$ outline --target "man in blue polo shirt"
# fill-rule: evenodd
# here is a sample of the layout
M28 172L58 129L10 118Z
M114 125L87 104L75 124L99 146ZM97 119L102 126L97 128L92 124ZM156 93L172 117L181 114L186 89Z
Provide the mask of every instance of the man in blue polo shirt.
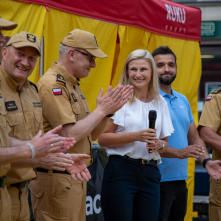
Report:
M160 205L160 209L158 221L183 221L186 213L187 199L187 191L185 179L188 179L187 169L188 165L188 157L193 157L199 160L207 170L210 175L216 179L221 179L219 162L213 161L210 159L204 143L199 136L195 125L189 102L185 96L171 89L171 83L175 80L177 71L176 57L172 50L167 46L161 46L152 52L157 67L160 86L160 94L167 102L175 131L172 135L168 137L168 147L167 151L161 154L163 163L158 166L161 172L161 181L160 192L161 196Z

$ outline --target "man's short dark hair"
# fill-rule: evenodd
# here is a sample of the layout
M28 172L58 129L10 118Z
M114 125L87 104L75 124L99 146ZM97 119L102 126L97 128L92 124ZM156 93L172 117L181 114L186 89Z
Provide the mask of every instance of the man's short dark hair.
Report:
M157 48L152 52L152 56L155 57L156 55L165 54L172 54L173 55L175 59L175 64L176 62L176 58L177 60L176 56L172 50L167 46L161 46Z

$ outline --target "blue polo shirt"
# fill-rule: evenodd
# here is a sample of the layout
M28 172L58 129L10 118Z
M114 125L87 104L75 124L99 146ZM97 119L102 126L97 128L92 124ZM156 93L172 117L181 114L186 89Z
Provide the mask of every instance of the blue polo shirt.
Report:
M174 92L171 87L171 93L172 91L171 97L160 89L159 88L160 95L164 97L167 102L171 118L175 132L171 134L168 138L168 145L174 148L182 149L188 145L188 141L187 136L190 124L194 122L194 119L191 110L190 104L185 96L175 91ZM183 180L188 179L187 166L188 168L188 159L168 158L162 158L162 164L158 165L161 173L161 182L170 181Z

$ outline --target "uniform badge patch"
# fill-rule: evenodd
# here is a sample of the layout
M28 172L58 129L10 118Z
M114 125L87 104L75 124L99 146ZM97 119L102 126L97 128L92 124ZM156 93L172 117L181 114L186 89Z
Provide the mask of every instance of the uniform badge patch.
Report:
M59 74L57 74L57 81L61 82L65 84L66 84L65 78L61 75Z
M210 101L212 97L210 96L208 96L205 101Z
M82 95L80 95L83 100L86 98Z
M15 102L16 101L7 101L9 102L5 102L5 106L7 111L11 111L19 109L18 108Z
M27 38L30 42L35 43L36 41L36 36L32 34L27 34Z
M71 95L74 101L77 102L77 98L76 97L72 92Z
M54 88L56 89L51 89L53 90L53 94L56 95L62 95L62 89L60 88Z

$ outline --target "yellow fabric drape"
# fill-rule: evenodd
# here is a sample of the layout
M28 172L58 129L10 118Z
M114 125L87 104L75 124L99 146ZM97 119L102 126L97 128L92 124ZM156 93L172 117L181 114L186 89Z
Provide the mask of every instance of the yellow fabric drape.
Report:
M90 111L96 109L96 98L102 86L105 92L110 84L115 87L118 83L124 63L128 55L135 49L146 49L151 52L157 47L161 45L168 45L174 51L177 56L178 73L176 79L172 85L173 89L185 95L188 99L190 103L195 121L198 122L197 109L197 97L198 87L201 75L201 66L200 51L198 42L163 36L152 33L139 28L129 26L113 24L71 14L51 8L48 13L44 6L8 0L0 0L0 14L3 18L19 23L18 27L14 30L10 31L3 31L4 35L9 36L22 31L27 31L37 35L41 41L42 34L44 37L44 74L50 68L52 63L58 61L59 51L59 46L62 39L72 30L76 28L91 32L96 36L99 47L103 51L109 56L105 59L96 59L96 68L91 70L88 77L81 80L80 85L89 105ZM192 212L194 185L194 171L195 163L194 159L189 159L188 170L188 175L187 186L189 190L187 212L185 221L192 221ZM37 83L39 77L39 64L37 64L35 70L29 78L30 81Z
M22 31L26 31L36 35L41 41L42 32L45 19L46 10L44 6L40 5L31 4L27 3L8 0L0 0L0 16L5 19L18 23L18 24L17 28L11 31L3 31L4 36L11 36ZM29 80L33 82L33 83L37 83L37 82L39 78L39 61L38 61L34 70L32 74L29 76Z

